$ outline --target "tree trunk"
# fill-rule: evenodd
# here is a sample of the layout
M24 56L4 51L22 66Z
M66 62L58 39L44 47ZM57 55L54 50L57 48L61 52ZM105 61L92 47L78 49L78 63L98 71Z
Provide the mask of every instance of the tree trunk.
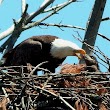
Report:
M98 31L102 18L103 13L104 11L105 5L107 0L96 0L92 10L92 12L87 23L87 26L85 34L84 41L85 42L90 45L94 47ZM82 47L86 52L87 54L92 55L92 52L89 48L89 47L84 44L83 43ZM80 63L84 63L83 59L82 61L81 59Z

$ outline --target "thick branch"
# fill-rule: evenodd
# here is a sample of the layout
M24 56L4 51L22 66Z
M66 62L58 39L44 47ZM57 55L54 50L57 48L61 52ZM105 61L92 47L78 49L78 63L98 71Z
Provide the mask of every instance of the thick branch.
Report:
M0 40L1 40L5 38L9 35L14 31L14 26L13 24L10 28L0 34ZM31 13L29 18L27 20L25 24L29 22L30 22L30 20L28 20L34 17L34 16L40 14L39 12L41 12L39 10L43 11L45 10L42 9L40 9L37 11L35 13ZM66 6L73 2L77 1L75 0L70 0L60 5L59 6L59 7L56 6L56 8L62 7L61 9ZM28 29L32 27L34 27L32 26L38 24L37 25L40 23L35 23L32 25L31 24L29 28L27 25ZM19 22L21 20L19 19L17 22ZM27 29L23 29L22 31L25 30ZM46 19L45 17L44 21ZM53 15L52 13L51 15ZM41 21L40 19L39 21ZM65 5L64 6L64 4L65 4ZM41 6L41 8L42 8L42 7ZM60 10L60 9L59 8L59 10ZM48 18L48 17L47 16L47 18ZM42 21L43 21L43 20L42 19Z
M39 10L32 14L30 14L30 16L27 20L25 24L26 24L32 20L35 16L36 14L36 16L42 12L47 6L52 3L53 0L51 0L48 2L50 3L47 3L44 7L40 7ZM10 28L0 34L0 40L4 39L6 37L11 34L14 30L14 26L13 24ZM21 18L16 22L18 22L23 18ZM23 7L24 7L24 6L23 5ZM41 11L41 12L40 13L40 11ZM51 3L50 2L51 1Z
M12 49L15 43L22 31L22 26L24 23L27 16L26 12L27 12L28 5L26 5L24 12L21 19L17 24L17 22L13 22L15 23L15 28L12 34L9 38L4 44L6 44L4 46L7 45L7 49L6 49L5 53L11 49ZM3 45L1 47L3 48L5 47L2 47Z
M98 30L101 22L104 9L105 5L107 0L96 0L94 5L92 13L89 20L88 21L87 29L85 35L84 41L88 44L92 46L96 45L95 44L95 42ZM92 50L91 52L85 44L84 43L82 47L85 51L86 49L87 54L92 54Z

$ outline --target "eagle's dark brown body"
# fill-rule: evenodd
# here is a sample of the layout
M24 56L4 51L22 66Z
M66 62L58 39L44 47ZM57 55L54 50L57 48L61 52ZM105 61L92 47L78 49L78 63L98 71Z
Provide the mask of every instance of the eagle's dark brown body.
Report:
M52 42L56 39L57 39L59 38L55 36L45 35L43 36L34 36L22 42L13 49L7 53L4 57L6 59L4 64L3 64L4 66L21 65L27 66L27 63L29 63L33 66L35 66L42 62L47 61L49 62L47 63L42 65L42 69L43 68L50 70L48 71L55 72L55 68L65 60L65 58L60 59L54 58L53 57L50 53L51 43Z

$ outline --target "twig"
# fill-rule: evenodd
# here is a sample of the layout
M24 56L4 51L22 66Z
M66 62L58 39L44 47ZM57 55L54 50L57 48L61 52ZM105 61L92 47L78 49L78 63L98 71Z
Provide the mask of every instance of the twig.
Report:
M83 41L79 38L73 35L73 37L79 41L87 46L89 47L87 48L94 50L94 51L99 53L104 57L108 59L110 59L110 58L108 58L104 53L103 55L101 51L100 53L100 51L93 48L94 47L88 44L84 41ZM102 61L106 63L108 63L103 60Z
M44 10L43 13L44 13L55 10L58 8L62 7L64 4L64 3L60 4L59 4L50 8ZM74 3L76 0L73 0ZM70 1L72 0L68 0Z
M100 33L98 33L98 35L107 40L110 41L110 39L109 38L105 36Z
M37 68L45 63L47 63L47 61L45 62L43 62L39 64L32 70L28 76L29 79L26 80L24 86L23 85L22 89L13 102L14 103L18 98L20 96L23 94L24 94L24 92L26 88L26 87L31 75L34 73ZM19 78L19 80L20 80L20 79Z
M52 12L45 17L40 20L39 20L36 22L31 23L29 26L25 26L24 29L25 31L25 29L29 29L30 28L38 25L45 20L56 13L60 10L65 7L71 3L77 1L75 0L70 0L64 3L63 4L63 5L55 10L52 11L54 12Z
M50 89L56 90L60 90L71 91L75 91L79 90L83 91L87 90L85 91L91 90L104 89L110 89L110 87L99 87L101 88L93 87L95 88L91 87L84 87L86 88L82 87L78 87L76 88L72 87L70 88L52 88ZM45 88L48 90L50 88ZM95 93L94 92L94 94L95 94ZM107 93L107 95L108 95L108 94Z
M9 72L3 72L1 69L0 72L2 74L4 74L9 77L13 78L15 77L9 74L7 73Z
M24 101L25 101L23 96L21 99L21 102L23 110L26 110L26 107Z
M43 88L45 88L45 87L48 83L51 79L52 81L52 76L51 76L48 78L47 79L43 85L42 89Z
M50 94L54 96L55 97L59 98L64 104L72 110L75 110L71 105L60 96L57 95L43 88L41 88L37 86L34 87L32 86L28 83L29 86L36 90L39 89L37 90L42 90L42 91Z
M55 79L58 78L56 79L60 78L64 78L71 77L75 78L77 76L81 76L79 77L83 76L90 77L88 78L92 77L95 78L93 77L104 76L104 75L109 76L110 74L110 73L106 73L96 72L92 72L82 71L82 73L77 73L73 74L71 73L67 74L69 73L61 74L56 74L52 75L54 80Z
M37 69L42 65L46 63L48 63L48 61L44 61L46 62L43 62L39 64L32 70L28 76L29 78L36 70Z
M67 106L72 110L77 110L75 109L66 101L65 101L63 97L59 96L59 99Z
M46 69L38 67L39 70L45 71L49 73L52 73L47 69Z
M32 22L30 21L42 12L44 11L44 9L52 3L53 3L54 0L49 0L43 4L42 5L38 10L34 13L27 19L25 24L28 24L30 22Z
M110 20L110 17L105 17L107 18L103 18L102 21Z
M22 11L21 10L22 14L23 14L25 10L26 4L26 0L22 0L21 2L22 4L21 9Z
M8 95L4 87L2 87L2 90L5 95L5 96L7 99L8 103L10 103L10 100Z

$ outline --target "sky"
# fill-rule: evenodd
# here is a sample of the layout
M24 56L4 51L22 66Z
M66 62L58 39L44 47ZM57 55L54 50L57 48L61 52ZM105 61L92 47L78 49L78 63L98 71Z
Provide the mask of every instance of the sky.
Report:
M60 11L43 22L48 23L53 23L57 24L61 23L61 24L77 26L84 28L86 28L86 25L90 14L95 1L96 0L78 0L81 2L75 2L66 7ZM35 27L30 29L23 32L22 33L16 43L15 46L24 40L32 36L39 35L55 35L63 39L69 40L75 43L80 47L83 45L79 41L72 37L74 36L71 35L75 35L77 38L79 33L83 40L85 33L85 31L79 30L78 29L62 28L61 29L57 27L47 27L41 26L43 27ZM0 33L1 33L9 28L13 23L13 19L18 20L21 16L21 0L4 0L2 4L0 6ZM103 53L110 58L110 42L104 39L99 36L97 36L97 40L96 41L95 46L98 46ZM28 8L28 12L29 14L36 11L40 6L44 0L28 0L26 1L29 6ZM101 22L99 30L99 32L109 38L110 38L110 20L106 21ZM104 11L103 18L108 17L110 17L110 12L109 14L110 6L110 0L107 0L106 6ZM75 57L68 57L65 61L64 63L68 63L72 64L76 63L77 64L79 62L77 58ZM68 0L55 0L55 1L51 6L57 5L66 1ZM38 16L33 20L36 21L46 16L48 14L43 14ZM101 65L100 66L101 71L106 72L107 72L107 69ZM6 39L5 39L1 41L0 40L0 45L2 45ZM104 64L105 66L105 64L98 59L98 61ZM2 57L2 54L0 54L0 57ZM99 57L103 58L102 56Z

